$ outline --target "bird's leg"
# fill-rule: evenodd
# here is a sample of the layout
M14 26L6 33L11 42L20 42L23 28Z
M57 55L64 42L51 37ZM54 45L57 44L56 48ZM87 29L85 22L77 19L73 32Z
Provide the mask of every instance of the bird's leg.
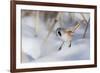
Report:
M68 46L70 49L71 45L71 41L69 41L69 44Z
M61 50L64 43L64 40L58 50L60 51Z

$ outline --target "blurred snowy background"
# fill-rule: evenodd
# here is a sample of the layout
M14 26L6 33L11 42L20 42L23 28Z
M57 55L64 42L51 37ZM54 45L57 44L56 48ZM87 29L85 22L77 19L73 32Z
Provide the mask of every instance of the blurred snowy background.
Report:
M21 57L22 63L31 62L45 62L62 61L66 61L71 60L69 61L80 60L86 60L90 59L90 14L88 13L84 13L76 12L78 13L72 12L65 12L47 11L39 11L25 10L21 10L21 18L22 36L22 53ZM72 42L72 46L70 47L71 48L67 47L67 43L64 43L61 50L60 51L58 50L62 42L57 36L56 33L56 29L60 27L62 28L66 28L67 29L72 27L76 25L75 24L77 21L80 25L80 26L75 32L73 36Z

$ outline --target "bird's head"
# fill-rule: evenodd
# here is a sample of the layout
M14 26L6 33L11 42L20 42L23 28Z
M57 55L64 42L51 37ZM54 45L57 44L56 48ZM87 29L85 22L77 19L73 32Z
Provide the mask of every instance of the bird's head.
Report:
M68 30L64 28L57 28L56 31L57 36L62 40L65 41L71 40L72 38L73 32L70 30Z

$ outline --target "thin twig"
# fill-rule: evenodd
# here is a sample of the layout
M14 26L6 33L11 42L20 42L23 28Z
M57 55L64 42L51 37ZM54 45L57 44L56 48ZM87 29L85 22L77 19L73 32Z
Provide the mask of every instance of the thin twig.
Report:
M39 25L40 23L39 14L40 16L39 11L37 11L37 20L36 18L37 22L36 29L37 27L37 33L39 30Z
M39 30L39 22L40 24L39 15L39 11L36 11L36 17L35 28L36 34Z
M84 32L83 37L84 39L86 37L86 33L89 25L90 19L89 17L89 19Z
M81 13L80 13L84 20L86 24L85 30L83 34L83 38L85 38L88 27L88 23L90 23L86 20L85 16Z

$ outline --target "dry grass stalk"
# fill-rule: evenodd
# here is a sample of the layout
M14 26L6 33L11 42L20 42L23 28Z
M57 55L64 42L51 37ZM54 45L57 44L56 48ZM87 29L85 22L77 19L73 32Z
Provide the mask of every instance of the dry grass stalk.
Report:
M88 27L89 23L88 25L88 22L85 17L84 14L80 13L82 17L86 24L86 26L83 34L83 38L85 38Z
M52 24L50 27L47 35L46 38L45 38L43 43L45 43L50 35L57 22L59 21L60 14L59 12L55 18L54 18L50 24Z

